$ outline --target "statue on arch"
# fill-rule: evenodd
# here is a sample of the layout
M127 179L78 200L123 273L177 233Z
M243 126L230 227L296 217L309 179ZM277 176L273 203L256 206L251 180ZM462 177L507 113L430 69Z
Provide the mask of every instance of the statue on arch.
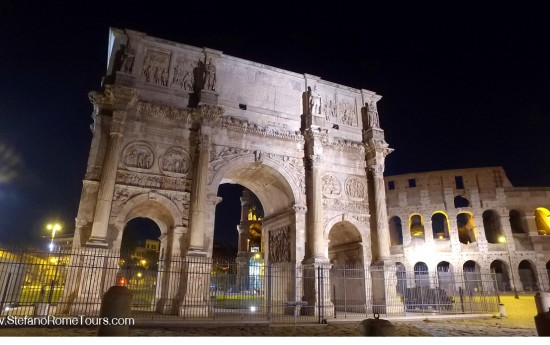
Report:
M317 93L317 89L316 85L312 90L308 85L309 103L309 114L312 115L317 115L321 114L321 98L318 92Z
M379 119L378 113L376 109L376 105L374 101L369 102L367 106L368 128L380 128Z
M210 58L205 66L205 77L204 77L206 89L209 90L215 91L216 81L216 68L212 62L212 58Z

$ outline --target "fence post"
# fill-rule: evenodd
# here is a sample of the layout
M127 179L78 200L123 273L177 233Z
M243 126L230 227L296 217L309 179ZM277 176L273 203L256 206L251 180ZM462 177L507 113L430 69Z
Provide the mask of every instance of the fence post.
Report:
M461 306L461 310L463 314L465 313L464 304L464 299L463 288L461 287L459 287L459 293Z
M3 293L2 298L0 302L0 315L4 310L4 305L7 294L7 290L8 290L11 278L12 273L8 273L7 279L6 280L6 284Z

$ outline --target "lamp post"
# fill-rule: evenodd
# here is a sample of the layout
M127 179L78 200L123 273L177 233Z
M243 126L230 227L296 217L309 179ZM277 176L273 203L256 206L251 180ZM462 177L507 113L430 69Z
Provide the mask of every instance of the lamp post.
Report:
M53 243L55 235L57 231L61 230L61 225L57 223L53 224L48 224L46 228L51 231L51 240L49 246L50 253L52 251L53 251L54 244Z
M501 235L498 239L499 242L505 244L506 246L507 251L509 260L511 277L514 291L514 297L515 299L519 299L518 293L517 292L515 280L514 278L513 267L511 259L511 255L509 249L506 238L504 235Z

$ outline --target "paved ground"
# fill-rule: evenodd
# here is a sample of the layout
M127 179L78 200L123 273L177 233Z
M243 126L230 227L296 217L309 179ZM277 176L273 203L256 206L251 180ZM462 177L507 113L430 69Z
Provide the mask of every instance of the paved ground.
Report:
M409 321L403 321L391 320L396 328L396 336L434 336L438 337L453 336L537 336L533 318L536 313L533 296L522 296L519 300L505 296L501 300L506 306L508 317L504 318L497 317L487 318L463 319L451 318L442 320L426 319L420 319ZM219 327L165 327L131 328L130 336L282 336L323 336L359 336L358 321L350 321L345 323L332 323L328 325L270 326L263 325ZM97 333L95 328L47 328L43 327L7 328L0 328L0 336L93 336Z

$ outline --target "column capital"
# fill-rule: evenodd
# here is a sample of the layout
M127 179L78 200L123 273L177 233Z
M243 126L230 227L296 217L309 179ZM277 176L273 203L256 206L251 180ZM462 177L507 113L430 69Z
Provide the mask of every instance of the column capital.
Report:
M111 122L110 135L113 136L122 136L124 131L127 112L125 111L113 111L113 114Z
M395 149L389 148L389 144L382 139L375 139L373 138L368 140L365 144L365 150L367 157L367 159L377 157L385 157L394 151Z

